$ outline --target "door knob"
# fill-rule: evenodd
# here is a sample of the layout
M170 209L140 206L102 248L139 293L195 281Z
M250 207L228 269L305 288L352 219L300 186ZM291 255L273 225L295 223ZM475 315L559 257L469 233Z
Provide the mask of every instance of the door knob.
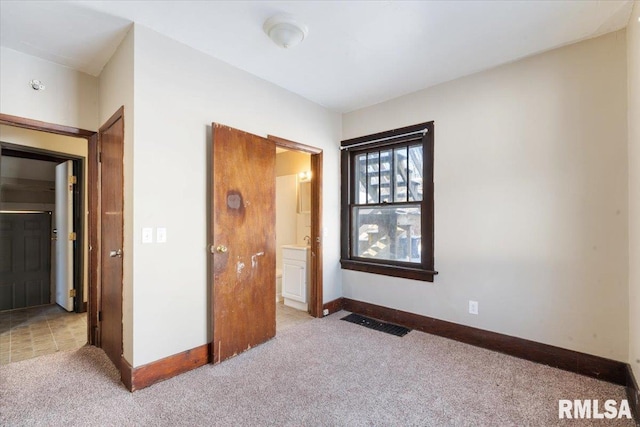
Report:
M222 245L218 245L215 250L219 253L225 253L229 250L228 249L226 246Z
M116 250L114 250L110 251L109 256L112 257L122 257L122 250L120 249Z

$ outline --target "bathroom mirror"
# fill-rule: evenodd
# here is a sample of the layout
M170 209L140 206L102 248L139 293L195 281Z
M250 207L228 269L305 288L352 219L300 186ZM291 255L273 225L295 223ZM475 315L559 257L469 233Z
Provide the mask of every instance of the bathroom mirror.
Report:
M298 181L298 213L310 213L311 209L311 187L310 189L311 181Z

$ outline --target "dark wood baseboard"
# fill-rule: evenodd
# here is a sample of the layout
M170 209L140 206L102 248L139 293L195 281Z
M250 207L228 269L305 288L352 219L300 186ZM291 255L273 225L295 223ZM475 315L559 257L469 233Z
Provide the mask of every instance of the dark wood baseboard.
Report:
M329 302L328 302L323 305L323 310L327 309L329 315L339 311L342 310L343 306L343 299L342 297Z
M205 365L210 362L210 343L147 364L133 369L123 357L121 365L121 373L122 381L131 392L148 387L156 383L173 377Z
M396 324L458 341L535 362L606 381L623 386L627 385L627 372L625 363L601 357L578 352L511 336L462 325L359 301L343 298L343 309L349 311L375 318L387 322Z
M626 366L626 389L627 399L634 418L634 419L640 427L640 390L637 382L630 365L628 363Z

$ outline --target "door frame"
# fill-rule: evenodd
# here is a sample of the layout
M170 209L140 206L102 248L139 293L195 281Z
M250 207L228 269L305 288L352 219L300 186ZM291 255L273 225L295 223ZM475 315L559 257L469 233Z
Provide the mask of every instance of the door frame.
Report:
M99 224L96 217L99 213L98 138L98 133L94 131L61 125L0 113L0 124L20 128L86 139L88 143L88 154L86 159L88 194L88 212L89 218L86 230L89 236L89 277L87 313L87 338L89 344L99 346L97 339L98 320L97 315L97 297L100 285L98 276L99 268Z
M310 154L311 166L311 233L312 237L311 242L311 252L316 255L311 257L310 282L309 314L314 317L323 318L323 255L322 216L322 192L323 150L318 148L286 139L272 135L268 135L267 139L274 141L277 147Z
M73 174L77 179L77 184L73 194L73 210L72 214L73 224L73 228L76 233L76 242L81 242L80 245L75 245L73 252L73 288L76 293L73 309L77 313L87 312L88 303L84 305L84 286L82 286L84 271L84 246L83 244L85 231L84 210L84 190L85 182L84 177L85 161L82 157L69 154L11 143L0 142L0 152L2 156L54 162L59 162L72 161ZM52 231L55 225L52 224Z

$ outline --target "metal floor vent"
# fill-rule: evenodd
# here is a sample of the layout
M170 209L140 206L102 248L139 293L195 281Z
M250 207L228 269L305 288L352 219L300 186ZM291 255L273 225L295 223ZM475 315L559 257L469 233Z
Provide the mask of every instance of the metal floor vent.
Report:
M410 329L392 324L378 321L358 314L353 313L346 316L341 319L352 323L367 327L367 328L391 334L396 336L401 337L405 335L412 330Z

